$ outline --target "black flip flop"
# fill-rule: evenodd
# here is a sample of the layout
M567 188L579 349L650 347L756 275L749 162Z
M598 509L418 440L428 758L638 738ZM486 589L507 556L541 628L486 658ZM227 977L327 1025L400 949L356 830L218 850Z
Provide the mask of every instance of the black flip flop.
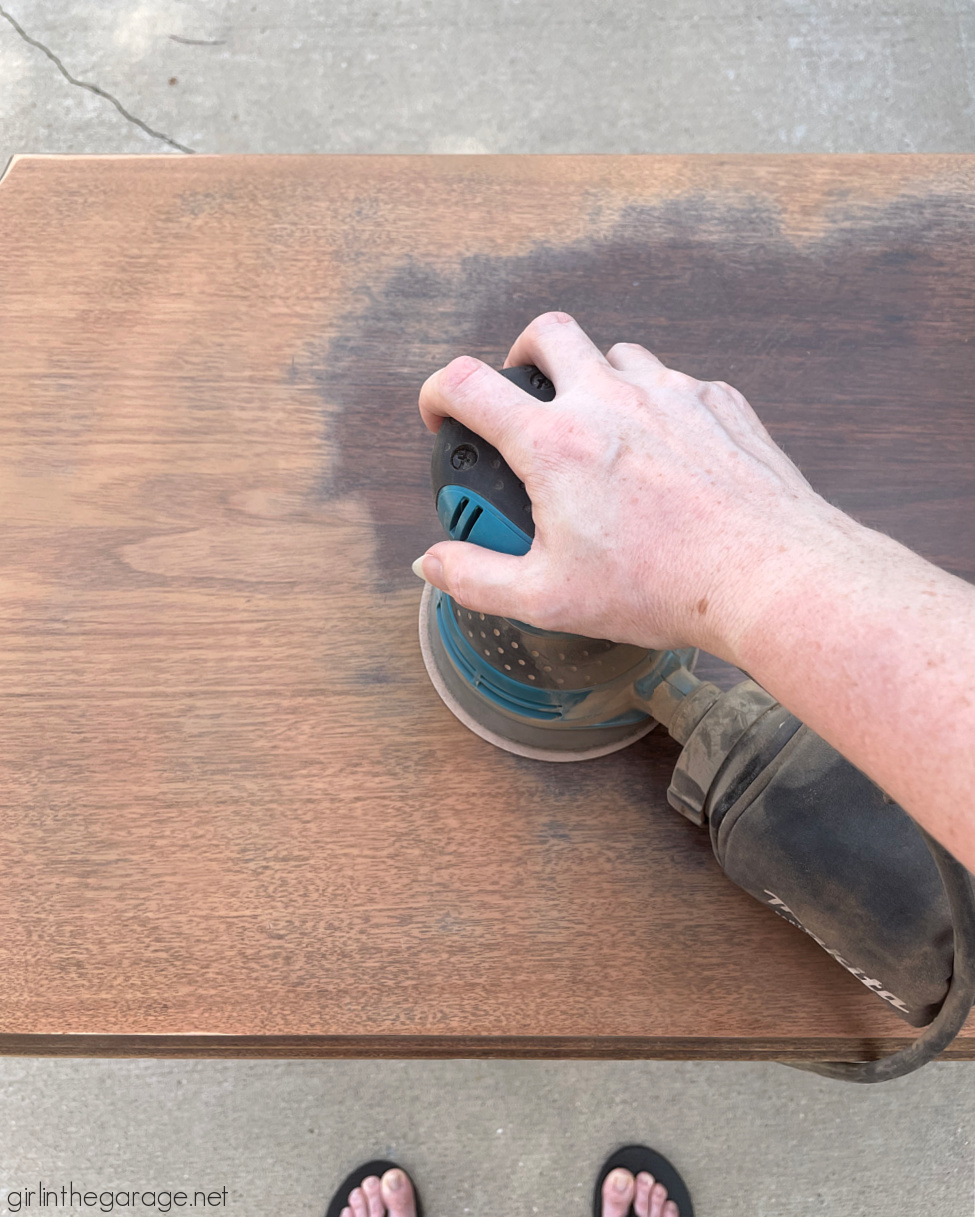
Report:
M374 1160L361 1165L351 1172L337 1189L326 1212L326 1217L339 1217L341 1210L347 1206L349 1193L361 1184L364 1179L373 1175L381 1178L386 1171L399 1168L409 1179L414 1191L417 1217L423 1217L423 1211L418 1191L409 1173L397 1163L385 1160Z
M641 1172L647 1172L657 1181L666 1187L669 1199L677 1205L680 1217L694 1217L693 1208L687 1188L681 1176L674 1166L662 1155L644 1145L630 1145L618 1149L605 1161L596 1181L593 1200L593 1217L602 1217L602 1186L609 1173L619 1167L626 1169L635 1177ZM629 1217L633 1217L634 1210L631 1202Z

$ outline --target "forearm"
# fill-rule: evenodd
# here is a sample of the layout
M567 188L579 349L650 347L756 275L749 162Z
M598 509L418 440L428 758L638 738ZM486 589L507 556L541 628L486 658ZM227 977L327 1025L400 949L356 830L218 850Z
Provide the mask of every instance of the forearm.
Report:
M750 588L739 591L740 610L731 624L724 649L729 657L880 786L970 868L975 871L975 587L935 567L890 538L863 527L838 513L817 527L817 535L801 553L785 553L758 573Z

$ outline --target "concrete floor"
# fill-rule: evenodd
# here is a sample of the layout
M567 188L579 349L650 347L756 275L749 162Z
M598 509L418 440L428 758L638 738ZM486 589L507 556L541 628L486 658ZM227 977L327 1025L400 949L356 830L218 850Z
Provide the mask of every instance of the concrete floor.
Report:
M849 0L375 0L259 0L66 0L0 0L0 167L13 152L178 153L178 145L200 152L975 151L975 8L970 1ZM697 1199L698 1217L936 1214L972 1217L975 1162L975 1065L941 1065L879 1089L846 1087L772 1065L474 1062L120 1062L0 1059L0 1196L29 1186L84 1182L85 1188L228 1188L228 1208L239 1217L318 1214L338 1179L364 1155L397 1154L421 1182L429 1216L587 1213L591 1179L603 1155L623 1140L648 1139L680 1164Z
M330 0L207 0L0 0L4 11L61 60L70 75L110 92L128 112L160 134L199 152L750 152L969 151L974 150L975 6L966 0L669 0ZM174 150L121 115L110 102L67 82L52 61L0 18L0 164L14 151L135 153Z
M232 1217L319 1217L337 1183L364 1157L388 1155L402 1162L418 1182L428 1217L559 1217L589 1214L592 1182L602 1158L621 1143L645 1139L680 1165L695 1200L697 1217L897 1217L916 1214L972 1217L972 1137L975 1127L973 1067L966 1063L935 1065L907 1079L873 1088L831 1082L771 1064L544 1062L177 1062L9 1060L2 1063L0 1106L0 1169L3 1188L59 1187L215 1190L226 1186Z

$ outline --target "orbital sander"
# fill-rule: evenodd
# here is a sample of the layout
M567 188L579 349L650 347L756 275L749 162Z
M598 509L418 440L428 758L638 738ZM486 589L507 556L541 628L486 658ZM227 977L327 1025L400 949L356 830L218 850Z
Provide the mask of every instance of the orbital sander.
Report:
M749 678L727 691L694 676L695 649L655 650L535 628L530 624L471 610L426 584L420 608L420 644L428 675L445 704L471 731L508 752L543 761L568 762L600 757L627 746L661 723L682 746L667 793L669 805L708 832L717 862L733 882L805 933L909 1024L927 1029L907 1048L877 1061L792 1064L843 1081L878 1082L910 1073L940 1053L962 1029L975 999L975 899L969 872L866 776ZM431 461L435 508L448 537L512 555L527 554L535 534L530 497L499 451L458 421L447 418L437 434ZM554 400L554 385L537 367L504 368L501 374L541 403Z

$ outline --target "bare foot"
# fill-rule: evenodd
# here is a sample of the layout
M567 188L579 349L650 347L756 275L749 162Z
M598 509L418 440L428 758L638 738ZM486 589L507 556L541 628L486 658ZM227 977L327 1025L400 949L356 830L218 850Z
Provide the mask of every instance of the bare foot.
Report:
M632 1205L637 1217L679 1217L678 1206L667 1198L667 1190L662 1184L656 1183L652 1176L645 1172L639 1173L635 1180L632 1174L623 1168L617 1168L608 1175L603 1184L602 1193L603 1202L602 1217L626 1217Z
M341 1210L340 1217L393 1217L416 1217L415 1198L409 1178L402 1170L392 1169L383 1174L381 1181L377 1176L367 1176L360 1186L350 1192L347 1206Z

